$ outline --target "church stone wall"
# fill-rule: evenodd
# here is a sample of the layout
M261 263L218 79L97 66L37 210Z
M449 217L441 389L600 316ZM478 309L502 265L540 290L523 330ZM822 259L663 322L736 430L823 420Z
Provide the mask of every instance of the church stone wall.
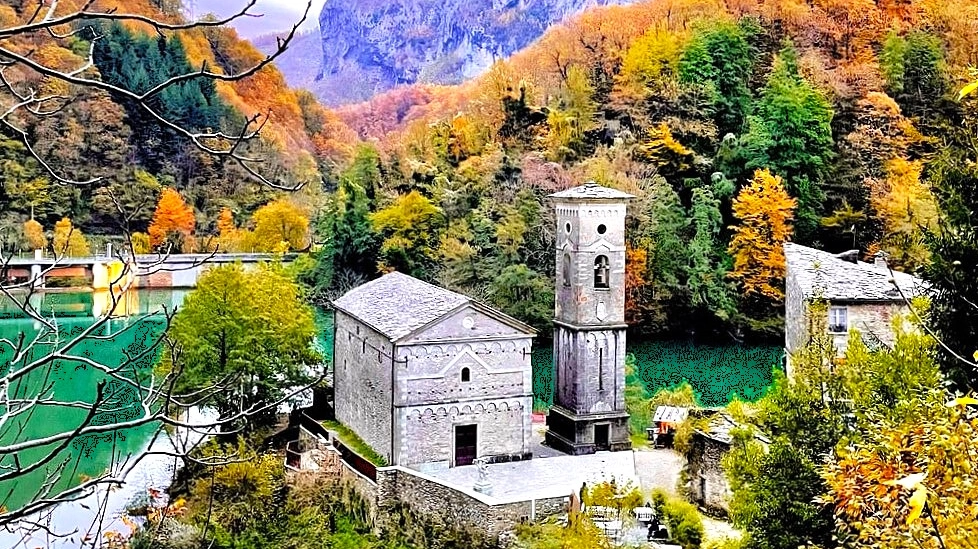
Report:
M398 348L397 378L395 403L398 407L396 464L433 463L437 466L453 466L455 425L477 425L477 453L479 457L498 456L502 459L528 456L530 449L532 401L532 370L530 356L532 338L523 335L519 338L446 344L421 344ZM468 368L469 381L462 381L462 370Z
M457 425L477 425L477 456L495 458L502 461L529 457L532 433L531 428L532 397L506 399L487 399L472 403L426 406L413 406L398 409L399 447L397 462L401 465L414 465L427 464L431 468L449 467L454 465L454 430Z
M360 437L376 451L388 459L392 460L392 396L393 390L392 371L394 367L392 355L393 346L387 338L351 316L337 310L335 316L334 371L335 407L337 420L354 430Z
M398 348L397 391L396 404L403 406L452 403L506 397L520 397L532 395L531 338L524 338L499 341L478 341L450 344L425 344ZM467 367L470 380L462 382L462 373Z

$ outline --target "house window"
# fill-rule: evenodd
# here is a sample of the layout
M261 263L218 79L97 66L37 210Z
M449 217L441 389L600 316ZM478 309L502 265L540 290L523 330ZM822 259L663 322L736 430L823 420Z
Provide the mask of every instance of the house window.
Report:
M828 328L830 333L848 333L848 322L847 307L830 307L829 312L829 324Z
M461 371L461 381L464 382L469 382L470 380L470 370L468 367L464 367Z
M564 254L562 262L562 273L563 285L568 288L571 284L571 259L569 254Z
M594 288L609 288L609 278L610 270L608 258L604 255L600 255L595 259Z

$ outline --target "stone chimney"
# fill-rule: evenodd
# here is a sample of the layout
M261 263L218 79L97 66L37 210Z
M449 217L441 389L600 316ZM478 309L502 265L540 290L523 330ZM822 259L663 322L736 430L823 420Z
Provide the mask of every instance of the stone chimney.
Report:
M887 262L887 253L881 250L876 253L874 257L874 264L876 268L880 270L885 272L889 272L889 268Z

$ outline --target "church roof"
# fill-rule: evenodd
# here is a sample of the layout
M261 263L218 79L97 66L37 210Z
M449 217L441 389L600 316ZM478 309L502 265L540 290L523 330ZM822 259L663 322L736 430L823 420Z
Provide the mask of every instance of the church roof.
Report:
M909 298L918 296L926 292L927 286L923 280L905 273L890 270L884 265L877 265L859 261L849 261L831 253L788 242L784 245L787 273L792 276L800 285L805 298L821 297L828 300L858 302L902 301L904 297Z
M444 289L399 272L393 272L351 290L333 303L334 307L362 321L393 341L398 340L435 321L467 304L472 304L485 312L529 333L535 332L532 328L504 314L484 306L464 295Z
M590 182L583 185L562 191L551 195L551 198L577 200L627 200L635 198L635 196L607 187L605 187L593 182Z

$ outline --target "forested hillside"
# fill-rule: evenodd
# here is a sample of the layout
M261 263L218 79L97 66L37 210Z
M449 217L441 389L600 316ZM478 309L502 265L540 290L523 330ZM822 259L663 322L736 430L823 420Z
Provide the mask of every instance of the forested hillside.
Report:
M174 188L192 208L190 233L204 238L217 234L217 217L226 208L238 225L246 225L256 209L276 198L278 192L258 181L234 162L222 162L155 120L150 113L112 93L98 91L82 93L59 114L24 121L30 143L39 143L37 154L66 177L78 182L99 176L107 178L107 185L67 185L61 184L28 154L24 144L8 130L0 139L3 179L0 203L5 249L32 249L24 234L24 221L33 217L48 232L65 217L84 233L119 235L124 230L147 233L162 189ZM278 70L269 65L250 78L234 83L198 78L164 90L151 105L166 117L191 130L240 132L246 120L257 116L251 130L261 127L260 138L243 145L241 153L260 160L250 166L277 187L305 189L291 195L291 201L309 217L319 207L323 174L350 155L353 137L333 115L322 108L310 94L289 89ZM226 27L202 27L170 37L133 23L104 25L94 43L94 65L85 75L97 75L106 83L143 93L170 77L203 69L234 75L261 63L265 56ZM40 33L17 38L20 51L39 51L44 61L69 70L81 65L94 41L87 30L66 41L55 41ZM89 8L143 14L174 22L181 21L180 3L166 0L100 1ZM6 26L31 19L37 3L9 0L0 4L0 18ZM79 90L48 90L72 95ZM82 2L66 2L64 10Z
M549 31L541 40L474 81L455 87L403 88L340 112L367 142L343 177L331 215L323 217L322 233L330 243L322 287L373 275L377 268L397 268L472 294L486 296L502 307L545 326L552 305L553 237L547 194L591 179L638 195L630 211L628 316L640 330L658 333L696 331L702 335L781 332L783 259L779 250L783 238L836 251L857 248L867 257L882 249L896 268L913 271L926 267L942 245L937 219L962 207L961 187L975 184L970 140L976 120L973 101L956 98L976 54L976 2L773 1L662 0L596 9Z

